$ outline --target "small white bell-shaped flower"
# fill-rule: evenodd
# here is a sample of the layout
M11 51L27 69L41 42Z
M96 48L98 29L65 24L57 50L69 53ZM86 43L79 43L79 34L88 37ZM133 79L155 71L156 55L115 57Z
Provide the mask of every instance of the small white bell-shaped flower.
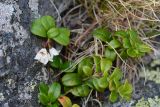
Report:
M54 48L49 49L49 54L45 48L42 48L37 54L34 59L35 59L44 64L45 66L49 61L53 61L53 57L59 55L60 51L58 51Z
M60 51L59 49L59 51L54 48L50 48L49 51L49 55L50 53L51 59L48 61L53 61L53 57L59 55Z

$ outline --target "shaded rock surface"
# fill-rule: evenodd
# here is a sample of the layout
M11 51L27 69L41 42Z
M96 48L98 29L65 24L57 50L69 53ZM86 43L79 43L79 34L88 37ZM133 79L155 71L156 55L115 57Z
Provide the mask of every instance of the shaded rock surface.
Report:
M30 32L30 27L31 23L34 19L43 15L50 15L55 17L56 18L58 17L57 12L51 1L53 1L53 2L59 11L59 13L61 13L67 9L71 4L71 0L55 0L57 1L51 0L0 0L0 82L0 107L39 107L37 99L37 84L41 81L46 81L48 80L48 76L45 68L34 60L36 53L41 47L41 39L37 39L39 38L33 36Z

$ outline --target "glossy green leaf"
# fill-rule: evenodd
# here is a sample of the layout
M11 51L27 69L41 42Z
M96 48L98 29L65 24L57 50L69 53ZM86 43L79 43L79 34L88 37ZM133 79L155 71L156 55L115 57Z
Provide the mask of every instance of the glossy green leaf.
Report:
M104 42L109 41L111 37L111 33L107 30L103 28L99 28L93 31L93 36L100 40Z
M86 85L79 85L81 86L74 87L71 91L71 93L75 96L79 97L83 97L88 96L88 95L90 91L89 87Z
M109 81L109 90L112 91L118 90L118 89L120 86L121 85L120 80L119 80L115 78L115 79Z
M65 92L70 92L71 87L63 86L64 93Z
M93 88L99 92L104 92L104 91L108 86L108 82L106 77L102 77L100 78L96 78L92 79Z
M150 52L151 50L151 49L148 45L144 44L139 44L137 47L140 53L141 52Z
M118 90L119 93L121 97L127 100L129 100L131 96L132 90L133 92L132 85L126 80L124 84L125 85L121 85Z
M123 30L119 30L115 32L114 35L117 36L124 38L127 37L127 32Z
M69 37L70 35L70 31L66 28L59 28L59 35L53 38L53 40L54 40L58 43L62 45L67 46L68 45L70 41Z
M120 80L119 80L115 78L116 79L113 79L114 84L115 84L117 90L119 88L121 84Z
M110 77L110 80L116 79L119 80L121 79L123 75L122 71L118 68L115 68L113 72Z
M75 73L67 73L69 74L65 74L62 78L62 82L64 86L76 86L81 84L82 82L82 80L79 74Z
M47 37L47 32L41 23L41 19L36 19L32 24L31 28L31 32L35 35L42 37Z
M100 56L98 56L94 55L93 57L95 66L95 70L96 72L100 72L101 71L100 64L100 60L101 60Z
M44 84L45 83L40 83L39 88L40 93L42 93L46 95L48 94L48 89L49 91L48 85Z
M116 85L114 81L115 80L110 80L109 83L109 90L112 91L116 90Z
M49 99L48 98L45 94L41 93L39 93L38 96L39 102L43 104L43 105L47 105L49 103Z
M59 107L59 103L57 101L53 104L49 105L46 106L49 107Z
M127 31L129 36L130 42L133 47L136 45L134 44L141 43L141 41L138 36L138 33L134 30L129 30Z
M72 103L69 97L65 96L60 96L62 97L58 98L58 100L62 106L63 107L72 107Z
M126 48L130 48L131 47L130 40L128 38L124 38L123 41L123 47Z
M61 87L59 83L55 82L49 87L48 95L50 99L51 102L55 102L60 95L61 91Z
M73 63L74 62L68 61L66 62L66 65L64 65L64 67L61 67L66 69L62 69L62 70L65 70L62 72L71 73L71 72L74 72L77 67L76 65L76 63ZM65 63L64 63L65 64ZM67 63L68 63L68 64ZM68 66L68 67L67 67ZM66 68L65 67L66 67Z
M108 87L108 83L107 79L109 78L103 77L99 79L98 80L98 84L100 88L104 89Z
M104 72L108 72L112 66L112 61L111 61L106 58L102 58L100 63L101 67L101 71Z
M81 107L77 104L73 104L72 107Z
M144 55L144 53L139 52L139 50L131 48L129 49L127 49L127 54L131 57L139 57Z
M47 32L50 28L56 27L55 26L55 20L50 16L43 16L40 18L41 22L41 23Z
M52 28L48 30L47 35L48 38L53 39L59 35L60 33L58 28Z
M95 89L96 90L100 92L101 92L105 91L101 89L98 84L98 80L99 79L96 78L92 79L93 85Z
M60 69L64 70L70 67L72 63L70 62L72 61L66 61L61 65Z
M62 58L61 60L60 56L54 56L53 58L53 62L50 62L51 66L51 67L55 68L59 68L63 65Z
M109 44L109 48L111 49L115 48L113 49L118 48L121 46L121 45L119 41L115 39L114 39L110 41Z
M105 50L105 57L110 60L113 61L115 60L116 56L116 55L115 51L107 48Z
M118 97L118 93L116 91L112 91L109 97L109 99L112 103L113 102L117 101Z
M93 72L93 70L88 66L83 66L83 71L85 76L91 76Z
M125 80L124 86L123 84L120 88L119 86L119 92L122 94L131 94L133 90L132 87L132 85L127 81L129 80Z
M88 57L84 59L78 64L78 74L84 77L83 72L83 68L84 66L88 66L88 67L92 68L93 64L93 60L92 57Z
M121 58L123 59L127 59L128 57L127 50L125 49L123 49L120 54Z
M86 80L84 84L88 85L90 88L94 89L94 85L93 82L94 78L89 78L91 79Z

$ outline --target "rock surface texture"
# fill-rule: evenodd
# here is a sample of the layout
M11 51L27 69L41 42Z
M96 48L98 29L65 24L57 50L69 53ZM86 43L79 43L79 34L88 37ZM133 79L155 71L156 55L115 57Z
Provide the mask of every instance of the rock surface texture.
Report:
M48 72L46 72L46 68L42 65L34 60L36 53L43 47L41 46L42 40L34 36L30 33L30 29L31 23L34 19L44 15L50 15L57 19L57 25L61 25L58 22L61 18L60 15L65 15L62 13L66 12L73 3L74 0L17 0L0 0L0 107L42 107L38 103L37 95L38 91L38 84L42 81L48 81ZM160 97L160 84L154 81L150 78L149 80L145 79L142 77L139 82L135 84L136 91L133 95L133 99L130 103L125 103L117 102L114 104L109 103L107 99L103 107L130 107L143 97L148 98L152 97L153 98L156 96ZM160 70L160 63L156 64L158 64L152 68L157 69L155 74L159 74ZM154 80L160 77L156 77L153 75ZM158 61L156 62L160 62L160 55ZM72 20L69 22L73 22ZM150 67L149 70L150 72ZM144 84L145 81L145 86Z
M55 17L56 18L58 17L57 12L55 8L52 3L54 3L60 14L70 6L71 2L70 0L14 0L0 0L0 82L0 107L39 107L37 99L37 84L41 81L47 81L48 77L45 68L34 60L36 53L41 47L41 39L37 39L39 38L33 36L30 32L30 27L31 23L34 19L43 15L50 15Z

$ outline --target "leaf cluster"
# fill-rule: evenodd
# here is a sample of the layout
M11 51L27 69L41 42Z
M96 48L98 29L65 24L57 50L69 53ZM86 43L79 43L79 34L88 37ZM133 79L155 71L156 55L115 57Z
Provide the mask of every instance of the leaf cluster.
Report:
M61 105L64 107L80 107L79 105L75 104L72 105L72 103L70 99L71 98L69 98L66 96L61 95L61 85L59 83L55 82L50 85L47 85L43 83L42 82L39 86L39 91L40 91L38 95L39 102L45 106L46 107L59 107Z
M36 35L43 38L47 38L55 41L60 44L64 46L67 46L69 44L70 40L69 41L70 32L67 28L57 27L54 19L50 16L43 16L40 18L35 20L32 24L31 28L31 32Z
M107 30L103 28L99 28L95 30L94 29L93 36L96 38L102 41L103 42L107 43L108 47L107 46L106 53L108 54L106 54L108 58L114 59L115 57L114 48L119 54L120 52L120 56L125 59L129 57L135 58L144 56L146 54L144 53L149 53L151 50L151 48L141 40L138 34L135 30L131 29L124 31L126 30L120 30L116 31L113 33L112 33Z
M127 79L124 84L122 81L122 77L123 77L122 71L118 68L115 68L110 74L109 71L111 71L112 63L113 63L112 60L109 59L105 57L96 56L94 55L95 56L85 58L80 62L75 70L71 72L66 72L62 78L62 84L64 85L65 89L66 92L70 92L71 93L75 96L79 97L83 97L88 96L88 95L92 89L93 90L100 92L104 92L107 89L109 89L111 93L109 97L110 101L114 102L117 101L119 95L120 95L122 99L129 100L131 96L132 92L132 85L128 83Z
M132 85L126 80L122 82L123 74L121 70L117 67L112 69L113 64L117 56L116 52L120 53L121 58L136 57L140 57L147 53L151 51L151 48L141 40L138 36L137 32L133 30L121 31L117 31L112 33L107 30L103 28L98 28L93 32L93 36L108 45L105 48L105 52L104 56L95 55L89 56L84 59L77 65L69 61L63 61L60 56L56 56L53 58L53 62L50 62L50 67L58 69L64 71L61 79L61 84L57 82L53 82L50 86L43 83L40 84L38 98L40 103L47 107L56 107L60 106L60 104L64 107L80 107L74 103L73 106L71 101L69 97L62 95L61 88L64 90L65 95L69 93L77 97L84 97L88 96L92 89L98 92L104 92L108 88L110 92L109 99L112 103L118 100L119 96L125 100L130 100L132 92ZM44 38L51 39L62 45L67 46L69 42L70 31L66 28L62 28L56 27L55 20L50 16L44 16L32 22L31 32L36 35ZM70 69L71 65L76 65Z

